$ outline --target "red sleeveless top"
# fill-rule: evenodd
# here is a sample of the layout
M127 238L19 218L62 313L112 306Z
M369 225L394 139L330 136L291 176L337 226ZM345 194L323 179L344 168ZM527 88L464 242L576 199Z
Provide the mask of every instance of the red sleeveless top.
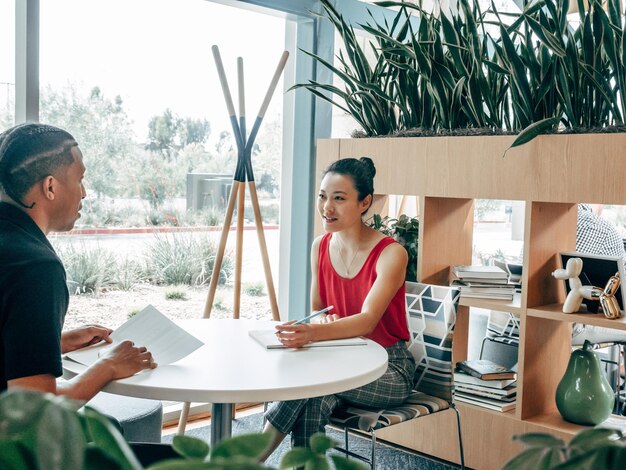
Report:
M344 278L335 271L330 258L329 248L331 233L324 235L320 243L318 258L318 282L320 298L323 306L334 305L332 313L336 313L340 317L350 316L361 312L363 303L377 277L376 266L379 256L386 247L392 243L396 243L392 237L385 237L375 245L359 272L352 278ZM387 348L401 340L406 341L410 339L406 318L405 289L404 283L392 299L378 324L368 338Z

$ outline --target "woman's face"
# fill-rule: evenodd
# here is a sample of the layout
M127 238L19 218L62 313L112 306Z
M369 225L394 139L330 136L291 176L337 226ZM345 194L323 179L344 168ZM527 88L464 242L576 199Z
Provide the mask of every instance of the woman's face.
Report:
M333 173L327 173L322 180L321 183L317 201L317 208L322 220L325 230L331 232L336 232L357 224L361 224L361 215L369 206L371 200L371 196L367 196L361 201L358 200L358 193L350 176Z

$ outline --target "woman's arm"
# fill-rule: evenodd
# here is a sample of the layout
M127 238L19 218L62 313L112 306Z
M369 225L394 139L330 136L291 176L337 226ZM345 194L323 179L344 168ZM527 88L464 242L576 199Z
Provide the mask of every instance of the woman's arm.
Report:
M318 263L319 251L322 236L315 239L312 245L310 259L312 276L310 294L311 310L316 311L325 307L322 303L319 291L318 275L319 269Z
M287 325L280 325L278 336L285 345L291 347L300 347L312 341L346 338L367 335L372 332L382 317L393 297L405 281L406 270L408 255L401 245L395 243L386 247L381 254L376 265L377 278L365 299L360 313L328 323L303 324L295 326ZM312 287L312 308L317 309L322 308L319 292L314 293Z

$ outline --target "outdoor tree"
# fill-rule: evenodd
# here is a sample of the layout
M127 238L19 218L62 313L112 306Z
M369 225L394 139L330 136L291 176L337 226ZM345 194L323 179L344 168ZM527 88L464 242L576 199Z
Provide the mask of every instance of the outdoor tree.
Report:
M120 185L120 172L132 158L136 148L130 120L123 109L121 97L117 96L112 100L106 98L98 87L93 87L88 94L81 94L73 83L61 88L53 88L49 86L41 93L41 121L66 129L76 138L82 151L87 172L86 177L89 190L94 192L98 198L105 196L116 197L121 195L123 191Z
M210 125L207 120L187 118L180 118L168 108L161 115L152 117L149 122L148 127L148 140L145 146L147 150L160 153L168 159L175 159L179 156L179 152L189 145L196 144L204 144L207 140L210 134Z
M280 181L280 175L282 152L282 128L280 116L278 116L265 122L262 127L256 140L252 155L252 160L258 189L264 191L271 196L277 196L279 191Z
M1 110L0 113L0 132L1 132L13 126L13 119L9 111L7 110Z

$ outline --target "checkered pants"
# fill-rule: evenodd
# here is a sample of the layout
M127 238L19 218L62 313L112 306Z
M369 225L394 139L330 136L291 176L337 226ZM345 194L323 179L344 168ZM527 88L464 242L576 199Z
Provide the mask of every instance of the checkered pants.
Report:
M309 447L309 438L317 432L324 432L324 428L330 421L330 417L334 409L343 404L376 408L387 408L401 405L408 397L412 391L415 366L415 362L404 341L400 341L386 349L388 356L388 369L380 378L364 386L337 394L306 399L278 402L267 412L266 418L277 430L285 434L291 433L292 447Z

